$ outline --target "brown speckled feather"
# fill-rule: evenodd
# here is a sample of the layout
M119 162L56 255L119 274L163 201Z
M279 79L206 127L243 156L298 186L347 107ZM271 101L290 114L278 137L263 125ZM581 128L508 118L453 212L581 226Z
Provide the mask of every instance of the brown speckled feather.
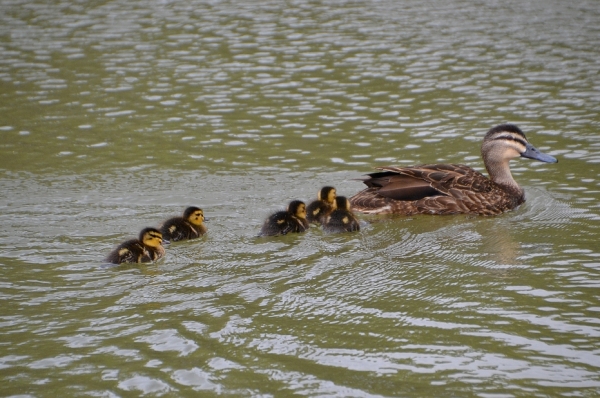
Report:
M453 164L429 164L412 167L379 167L380 173L373 173L364 181L368 188L356 194L350 199L354 210L359 212L375 214L402 214L406 215L421 214L455 214L460 213L490 215L498 214L515 207L524 202L524 198L521 192L511 192L510 187L504 187L495 183L480 173L465 165ZM409 189L402 190L406 185L407 180L411 181ZM373 185L372 180L377 181Z

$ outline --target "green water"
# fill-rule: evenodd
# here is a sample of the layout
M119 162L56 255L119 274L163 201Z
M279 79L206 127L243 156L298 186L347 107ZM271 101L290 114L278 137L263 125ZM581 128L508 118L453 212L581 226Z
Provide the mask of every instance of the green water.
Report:
M524 397L594 397L600 395L600 250L600 165L599 4L595 1L472 2L388 1L327 2L313 1L188 1L34 2L0 0L0 334L0 395L26 397L65 396L127 397L131 396ZM527 202L515 211L496 217L447 216L385 217L361 216L361 233L329 235L314 227L305 234L273 238L256 238L265 217L293 199L312 200L322 185L335 185L340 195L350 196L363 187L356 179L379 165L441 162L464 163L483 171L479 153L480 140L489 128L504 121L518 124L536 147L560 159L557 165L518 159L511 164L514 177L526 190ZM172 243L158 264L109 266L101 261L118 243L190 206L203 207L210 233L197 241Z

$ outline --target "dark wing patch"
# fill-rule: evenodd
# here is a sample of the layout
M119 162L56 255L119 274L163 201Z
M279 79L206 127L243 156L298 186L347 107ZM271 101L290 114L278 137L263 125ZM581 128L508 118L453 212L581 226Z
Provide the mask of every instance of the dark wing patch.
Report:
M315 223L322 223L328 214L333 210L332 206L321 200L317 200L310 203L307 207L307 218L308 222Z
M140 262L140 258L141 258L145 251L144 247L141 245L137 239L133 239L122 243L107 256L106 261L116 264L127 263L135 263Z
M269 216L264 223L262 227L259 235L263 236L267 236L284 235L291 231L292 227L290 224L290 217L286 211L279 211Z
M327 218L323 226L323 230L328 233L333 233L348 232L359 231L360 227L358 221L354 215L350 212L346 210L339 209L333 211Z
M410 201L417 200L430 196L440 195L442 193L432 187L428 181L408 175L399 174L395 172L383 172L381 173L375 173L371 174L371 179L364 181L367 186L372 187L378 187L377 193L382 196L390 199Z
M166 221L160 229L164 240L171 241L171 242L178 241L186 239L190 239L190 228L188 223L181 217L176 217L170 219Z

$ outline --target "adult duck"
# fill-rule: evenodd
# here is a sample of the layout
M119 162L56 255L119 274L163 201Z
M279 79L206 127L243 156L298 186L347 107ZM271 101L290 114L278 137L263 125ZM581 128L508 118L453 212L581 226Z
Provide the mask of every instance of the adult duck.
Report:
M481 148L482 158L490 179L466 165L454 164L431 164L409 167L377 167L383 171L370 174L362 180L369 187L350 198L353 209L358 212L373 214L400 214L404 215L425 214L462 214L496 215L515 208L525 201L524 191L517 183L510 172L509 161L518 156L556 164L557 159L541 152L528 142L524 134L516 125L504 124L491 128L485 136Z

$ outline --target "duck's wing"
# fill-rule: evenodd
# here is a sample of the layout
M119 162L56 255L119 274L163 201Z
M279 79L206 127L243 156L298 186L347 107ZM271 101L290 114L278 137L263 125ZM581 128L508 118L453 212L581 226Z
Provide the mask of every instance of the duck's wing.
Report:
M498 186L480 173L465 165L449 164L431 164L405 168L391 166L378 168L382 172L374 173L367 178L365 184L369 187L350 198L354 209L359 212L375 214L402 214L406 215L421 214L455 214L460 213L483 214L498 214L521 203L507 203Z
M106 259L106 261L116 264L127 263L135 263L139 262L141 254L146 250L142 247L137 240L129 240L121 244L114 250L110 253Z
M292 232L299 233L304 232L309 229L309 224L308 220L304 219L301 219L295 216L290 216L288 221L289 227L288 231L286 233Z
M442 193L432 187L428 181L410 173L406 174L402 173L402 169L397 170L392 170L369 174L368 177L362 179L363 183L382 196L396 200L403 200L407 201L418 200L425 197L439 195ZM382 170L393 168L378 168Z
M359 231L360 227L358 221L352 213L346 210L337 209L333 211L327 218L325 223L323 225L323 230L326 232L331 233L348 232Z
M290 228L289 221L289 214L285 211L279 211L269 216L265 221L258 236L269 236L284 235L288 233Z
M379 187L377 194L396 200L413 201L438 196L449 196L453 197L462 196L461 191L474 193L483 192L489 192L492 188L493 183L480 173L465 165L453 164L429 164L412 167L398 167L390 166L377 168L383 172L371 174L369 180L364 183L370 187Z
M166 221L160 228L164 240L171 241L178 241L186 239L189 239L189 229L185 222L182 218L173 218Z
M332 211L333 211L333 207L325 202L321 200L316 200L312 202L307 206L307 218L308 222L318 223L322 223L325 217Z

